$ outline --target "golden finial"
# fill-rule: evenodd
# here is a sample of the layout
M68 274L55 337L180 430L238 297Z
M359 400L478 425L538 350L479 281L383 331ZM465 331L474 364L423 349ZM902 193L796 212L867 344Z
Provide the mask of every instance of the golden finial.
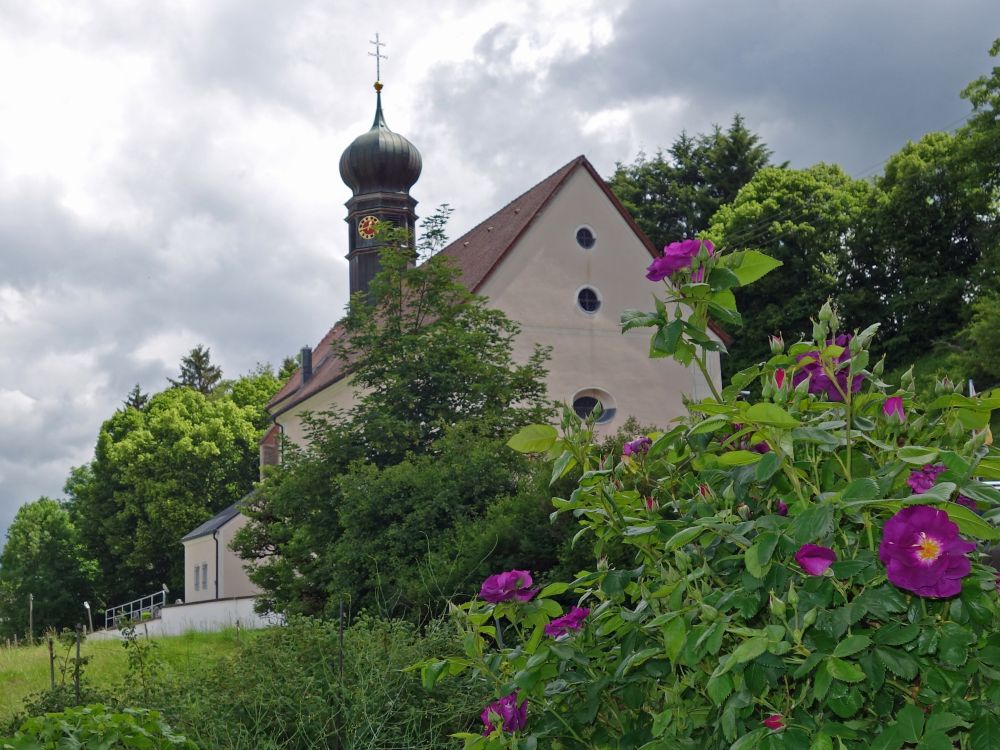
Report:
M380 92L383 88L383 83L380 81L376 81L374 84L374 88L376 92Z

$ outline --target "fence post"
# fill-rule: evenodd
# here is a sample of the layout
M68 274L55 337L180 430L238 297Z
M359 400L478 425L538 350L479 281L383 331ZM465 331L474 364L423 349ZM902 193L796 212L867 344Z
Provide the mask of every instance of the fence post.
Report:
M53 637L49 636L48 641L48 645L50 665L50 689L55 690L55 663L54 642Z
M28 641L29 645L33 645L33 593L29 593L28 597L29 611L29 618Z
M81 626L78 624L76 632L76 657L74 671L74 679L75 689L76 705L79 706L81 702L80 671L80 662L81 632Z

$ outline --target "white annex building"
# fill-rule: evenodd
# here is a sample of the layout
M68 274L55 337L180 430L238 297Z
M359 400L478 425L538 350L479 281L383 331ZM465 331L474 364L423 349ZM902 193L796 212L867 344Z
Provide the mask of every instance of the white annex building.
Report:
M461 281L523 327L514 355L525 362L536 343L552 348L547 383L550 400L572 404L579 413L589 413L597 402L602 404L601 431L614 432L632 415L645 424L664 426L683 412L683 398L710 395L698 368L683 366L669 359L649 359L649 330L621 333L618 316L626 308L650 309L657 286L645 278L646 268L659 253L584 156L578 156L440 251L459 267ZM341 176L354 193L348 203L350 292L365 291L378 269L378 245L372 226L381 220L413 230L416 202L408 193L422 170L421 155L409 141L388 129L381 108L381 84L376 84L376 113L372 128L347 147L340 161ZM346 364L332 353L330 345L342 332L335 325L314 348L302 350L302 365L267 405L275 424L261 442L261 465L279 463L281 440L304 443L303 414L353 406L355 394ZM226 557L240 564L226 543L217 564L219 593L212 572L213 537L196 529L185 538L186 602L229 595L229 586L245 586ZM223 539L246 520L234 506L219 527ZM719 360L716 353L710 361L710 372L718 384Z

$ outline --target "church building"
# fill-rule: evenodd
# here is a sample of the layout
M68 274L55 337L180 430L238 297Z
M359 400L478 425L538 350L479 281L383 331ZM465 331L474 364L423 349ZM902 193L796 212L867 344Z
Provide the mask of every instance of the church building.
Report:
M614 432L632 415L645 424L663 426L682 413L682 397L706 397L709 391L699 371L667 359L650 360L648 330L620 333L619 314L626 308L650 309L656 286L645 278L646 266L661 252L652 245L585 156L577 156L440 251L457 265L462 283L521 325L522 332L513 354L524 362L536 344L552 347L547 386L552 401L571 404L583 416L599 402L603 408L598 427L605 433ZM372 128L354 140L340 158L340 175L353 193L347 205L350 293L364 292L378 270L379 245L373 229L380 220L414 230L416 201L408 193L419 177L423 160L413 143L388 128L382 110L380 83L376 83L376 110ZM275 424L262 442L261 458L264 464L278 463L281 437L300 444L304 439L302 413L351 408L356 398L345 363L331 353L331 342L343 333L335 325L315 347L302 350L302 366L267 405ZM711 359L710 372L719 381L718 354Z
M440 251L458 267L462 284L519 323L522 331L514 349L515 360L526 361L537 343L551 348L547 380L549 399L571 405L581 415L589 414L598 402L603 407L597 428L606 435L614 432L632 415L644 425L665 427L683 412L683 397L702 398L710 394L701 372L668 359L649 359L649 331L644 329L621 333L618 316L627 308L651 309L658 285L645 279L646 266L661 252L646 237L585 156L577 156ZM423 161L418 149L404 137L390 130L382 111L382 83L375 83L375 117L371 128L348 145L340 160L341 177L354 193L347 202L349 291L364 293L379 269L379 242L374 229L382 220L414 232L417 204L409 192L420 176ZM344 333L335 325L315 346L302 349L300 367L271 400L267 408L275 423L261 441L261 466L279 463L282 440L305 443L303 415L333 409L348 410L357 400L347 364L333 353L330 345ZM720 377L718 353L708 363L717 385ZM196 560L186 561L185 568L193 571ZM204 596L190 588L188 596Z

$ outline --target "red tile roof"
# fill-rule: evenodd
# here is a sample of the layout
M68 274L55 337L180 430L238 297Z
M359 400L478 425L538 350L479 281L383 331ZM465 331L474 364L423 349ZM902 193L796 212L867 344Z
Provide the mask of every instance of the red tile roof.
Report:
M543 180L443 249L440 253L452 259L460 271L459 280L473 292L477 292L576 169L586 170L628 224L653 258L660 254L584 155L582 154ZM313 375L303 388L301 382L301 370L296 371L268 404L268 409L275 416L288 410L342 378L347 372L344 360L331 356L330 343L344 335L339 323L329 331L315 348L313 356L314 368ZM719 335L727 335L716 330Z

